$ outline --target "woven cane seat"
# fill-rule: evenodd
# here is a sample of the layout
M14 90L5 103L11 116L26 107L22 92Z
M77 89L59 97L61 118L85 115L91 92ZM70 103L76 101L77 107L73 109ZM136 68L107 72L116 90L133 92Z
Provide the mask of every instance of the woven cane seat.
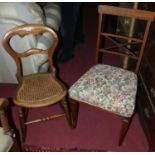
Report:
M14 100L15 104L25 107L31 107L31 108L35 107L39 107L51 105L53 102L53 104L61 100L65 97L66 93L66 90L62 83L61 83L56 79L54 78L52 74L44 73L42 74L35 74L27 76L24 77L22 83L18 88L15 95Z

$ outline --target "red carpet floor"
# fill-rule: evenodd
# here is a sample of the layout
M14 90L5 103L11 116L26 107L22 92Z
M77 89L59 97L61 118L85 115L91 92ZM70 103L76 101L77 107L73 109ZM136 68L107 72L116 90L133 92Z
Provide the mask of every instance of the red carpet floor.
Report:
M40 123L35 125L29 126L28 131L28 135L25 144L29 145L44 146L59 148L73 148L95 150L121 151L147 151L147 143L143 132L136 114L134 118L129 130L126 138L123 145L120 148L118 145L119 132L120 132L121 119L117 117L112 117L108 114L96 109L89 107L85 105L81 105L80 108L79 115L78 124L76 129L71 129L68 124L65 118L60 118L56 120L50 121L41 125ZM31 115L34 118L43 114L51 112L56 113L56 111L59 111L59 107L56 106L51 108L40 110L36 110L31 113Z
M76 148L78 150L94 150L99 151L103 150L110 151L148 151L148 145L143 131L139 122L137 113L134 117L123 145L119 147L118 145L118 141L121 123L121 119L118 117L112 117L112 115L108 113L102 112L101 110L90 107L91 106L81 104L79 112L79 117L77 127L76 129L71 129L68 124L65 118L61 118L51 121L49 121L43 124L35 124L28 127L28 130L26 142L23 144L26 146L33 146L49 148L54 148L57 150L64 148L68 149L68 150ZM60 107L56 105L49 108L31 110L29 114L29 118L36 118L42 115L48 115L48 114L60 112ZM11 96L13 91L14 91L15 85L0 84L0 96L5 96L3 97ZM17 108L13 106L13 118L18 129L20 130L18 121L17 116Z
M120 131L121 121L119 117L111 115L100 110L81 104L79 111L79 117L77 127L76 129L71 129L68 124L65 118L61 118L41 124L35 124L28 127L27 139L24 145L41 146L52 148L66 148L70 149L73 148L89 150L96 150L119 151L148 151L148 145L137 114L134 117L125 140L122 146L118 147L118 140ZM71 60L64 64L59 65L60 72L60 76L63 80L68 86L75 82L86 70L94 64L95 48L96 44L97 24L97 7L94 7L95 4L92 3L85 5L84 18L85 43L77 46L75 50L75 57ZM55 106L42 109L35 110L31 110L29 116L35 118L43 114L55 113L61 110L59 108L56 104ZM14 85L0 85L0 96L10 96L14 90ZM104 62L109 62L114 64L118 64L117 60L113 57L105 56L104 58ZM13 109L13 114L16 126L19 130L19 125L17 117L17 110L15 106Z
M88 150L89 149L85 149L71 148L57 148L51 147L41 146L43 147L30 145L25 145L24 150L26 152L107 152L104 150L94 150L90 149Z

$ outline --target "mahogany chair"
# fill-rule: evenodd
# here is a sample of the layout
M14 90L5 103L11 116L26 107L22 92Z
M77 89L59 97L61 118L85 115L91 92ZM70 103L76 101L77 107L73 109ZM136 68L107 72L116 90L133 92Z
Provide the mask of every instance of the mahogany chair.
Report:
M19 117L22 134L22 140L25 141L26 133L26 126L32 124L32 123L43 122L63 116L67 116L66 117L70 125L70 119L68 102L67 104L66 100L67 90L64 84L59 80L58 79L56 75L56 69L54 66L54 62L52 58L58 43L58 38L56 33L51 29L50 28L43 25L27 24L28 25L24 25L16 27L12 29L6 33L3 39L3 45L6 51L8 52L15 62L17 67L17 71L16 75L18 82L19 80L19 85L13 97L13 102L17 105L19 106ZM22 53L18 53L11 47L10 43L12 38L16 35L23 37L30 34L35 35L44 35L45 32L50 34L51 36L51 40L52 44L50 48L46 50L38 49L31 49L26 51ZM22 58L33 55L34 54L48 54L49 69L47 73L38 73L27 75L23 75L22 68ZM59 103L63 109L64 112L54 115L48 117L40 118L35 120L29 121L26 120L29 108L34 108L45 107L53 105Z
M116 7L111 6L99 5L98 7L99 19L98 32L96 52L96 64L92 67L71 86L69 90L69 96L71 100L71 111L72 123L75 128L77 124L79 103L84 103L99 109L110 112L112 114L117 115L123 118L121 131L120 134L119 145L122 144L128 129L134 113L135 108L137 89L138 80L137 75L140 65L147 39L151 23L155 17L155 13L147 11ZM113 34L103 27L104 22L102 17L111 15L124 17L131 18L135 20L142 20L146 22L143 38L131 37L121 34L116 33L117 31ZM103 64L97 64L100 59L100 53L104 52L124 57L135 60L135 65L133 70L128 70L121 67L111 65ZM131 47L136 44L140 50L135 52ZM103 46L104 40L106 41L109 40L109 45L107 42L107 46ZM121 57L119 60L122 61Z
M10 127L7 116L5 112L6 107L7 109L8 104L8 100L4 98L0 98L0 120L2 127L0 127L0 152L9 152L7 151L13 152L11 151L17 152L21 151L18 143L17 140L14 130Z

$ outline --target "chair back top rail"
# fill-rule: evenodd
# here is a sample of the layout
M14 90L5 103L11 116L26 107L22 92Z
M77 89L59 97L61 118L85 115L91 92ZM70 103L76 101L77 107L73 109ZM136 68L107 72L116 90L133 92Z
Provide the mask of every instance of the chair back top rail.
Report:
M102 14L106 14L120 16L124 16L137 19L145 20L149 20L153 21L155 16L155 12L148 11L142 10L133 9L127 8L120 8L112 6L103 5L99 5L98 12L98 13Z
M6 50L7 48L8 53L12 55L16 54L16 56L23 57L24 57L24 53L25 53L25 57L27 56L41 52L40 54L45 54L46 52L50 52L52 47L52 50L53 48L54 50L58 42L58 38L55 32L51 29L50 28L40 24L27 24L25 25L18 26L12 29L5 34L3 41L3 45ZM44 33L45 32L49 32L52 36L54 38L53 40L53 44L51 48L46 50L39 50L39 48L37 53L37 49L31 49L22 53L23 54L15 53L17 52L13 50L11 46L10 48L10 43L9 43L11 38L16 35L20 35L18 36L23 37L30 34L35 35L40 35Z

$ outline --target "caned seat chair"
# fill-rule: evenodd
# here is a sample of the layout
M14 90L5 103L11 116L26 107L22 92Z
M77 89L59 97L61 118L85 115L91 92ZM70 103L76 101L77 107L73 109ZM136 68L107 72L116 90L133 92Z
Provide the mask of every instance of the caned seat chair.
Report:
M77 124L78 115L79 103L84 103L89 105L109 112L112 114L117 115L123 118L121 131L120 135L119 144L120 146L122 144L126 134L131 121L133 115L135 111L135 107L137 90L137 85L138 81L137 74L139 70L140 65L147 39L151 23L154 19L155 13L147 11L116 7L103 5L98 6L99 19L98 32L96 52L96 64L92 67L73 84L69 89L69 96L71 100L71 111L72 123L75 128ZM145 26L144 35L142 39L137 37L132 37L127 35L119 34L116 31L112 33L109 29L104 28L103 24L105 24L104 19L105 15L108 16L118 16L130 18L136 20L141 20L145 21ZM99 63L100 58L101 54L104 57L103 52L129 58L129 60L133 59L135 62L135 68L131 70L125 68L107 64ZM137 44L139 51L134 52L134 51L131 47L136 44ZM120 57L119 61L123 61L121 57ZM107 44L102 45L105 41ZM108 45L107 40L110 40Z
M28 24L27 25L23 25L16 27L12 29L6 33L3 39L3 45L6 51L8 52L15 62L17 67L17 71L16 75L18 82L19 80L19 85L13 97L13 101L18 107L19 105L19 117L22 134L22 139L24 143L24 140L25 142L27 125L29 125L33 123L42 122L53 119L63 116L67 116L66 117L70 125L69 107L66 101L67 90L65 86L56 76L56 69L54 66L53 55L58 43L58 37L56 33L50 28L46 26L42 25ZM45 33L51 36L51 40L52 44L50 48L45 50L39 49L32 49L25 51L22 53L17 53L10 44L12 38L16 35L23 37L30 34L33 35L44 35L44 33ZM28 75L23 75L22 68L22 58L33 55L34 54L48 54L49 69L47 73L46 72L42 73L36 73ZM63 109L64 112L60 113L61 114L52 115L48 117L40 118L35 120L29 121L26 120L29 108L38 108L45 107L56 104L56 103L60 104Z
M0 131L0 152L17 151L15 152L20 151L20 148L17 141L16 136L12 128L10 127L7 116L5 112L6 109L8 105L8 100L4 98L0 98L0 120L1 124Z

